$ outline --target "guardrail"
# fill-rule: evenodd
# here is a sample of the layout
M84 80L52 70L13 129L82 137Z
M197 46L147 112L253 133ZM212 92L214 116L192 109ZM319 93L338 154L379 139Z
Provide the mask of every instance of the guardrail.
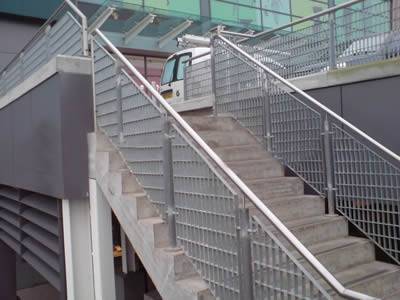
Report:
M212 94L212 89L211 66L211 59L206 56L210 56L210 52L197 56L195 56L188 60L188 64L185 66L184 79L184 101L188 100L198 98L206 97ZM195 61L201 59L201 61Z
M121 152L132 171L137 177L151 199L168 221L171 247L181 246L193 261L195 266L214 294L221 299L252 299L257 295L282 295L291 295L302 298L330 299L329 295L313 277L306 270L284 245L290 244L321 276L340 295L349 299L375 299L366 295L344 288L265 205L217 155L162 97L140 73L97 28L92 44L94 67L95 99L97 124L111 139ZM248 211L248 202L252 203L271 223L279 235L279 239L254 217L250 217ZM279 269L279 278L273 274ZM106 49L112 52L112 57Z
M334 213L336 209L398 263L400 259L398 227L400 202L400 171L399 167L400 157L296 87L224 37L216 36L213 41L213 50L215 54L215 71L214 75L216 107L217 113L228 113L232 115L259 138L270 152L301 177L320 194L328 198L329 213Z
M353 66L398 57L400 53L400 6L395 6L391 0L374 2L363 0L353 0L346 3L328 9L313 15L293 22L275 29L242 38L241 41L243 45L253 46L253 51L245 50L251 54L274 50L276 54L270 54L269 57L284 67L280 67L264 64L287 79L299 77L321 72ZM289 56L279 54L279 52L289 53Z
M65 0L27 44L1 72L0 77L0 95L3 95L30 76L53 57L59 54L75 56L88 56L87 21L86 16L69 0ZM77 19L81 19L79 23Z

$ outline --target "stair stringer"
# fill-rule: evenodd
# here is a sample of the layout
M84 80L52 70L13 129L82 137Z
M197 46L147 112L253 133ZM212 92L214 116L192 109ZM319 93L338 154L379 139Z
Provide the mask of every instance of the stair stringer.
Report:
M156 287L159 293L164 300L195 299L207 300L215 299L208 286L195 271L193 266L189 259L182 250L172 250L168 248L168 231L167 225L157 213L141 186L137 182L133 173L129 172L128 167L115 147L104 134L98 131L96 138L96 181L121 225L126 235ZM125 192L123 185L134 186L136 191ZM126 176L127 171L130 176Z

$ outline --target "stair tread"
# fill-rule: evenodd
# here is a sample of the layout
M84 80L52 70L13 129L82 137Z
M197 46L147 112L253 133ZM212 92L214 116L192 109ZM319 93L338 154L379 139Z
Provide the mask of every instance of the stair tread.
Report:
M373 261L368 263L351 267L351 268L338 273L334 276L344 285L348 287L358 285L362 283L371 281L376 279L380 277L391 273L398 272L400 277L400 267L390 264L382 262L377 261Z
M311 253L318 256L319 255L334 251L340 248L342 248L359 244L362 244L371 243L368 239L356 237L348 236L346 237L340 238L332 240L321 242L322 243L313 244L308 247Z
M250 163L274 163L279 164L275 159L271 158L266 158L264 159L251 159L245 160L229 161L225 162L230 166L237 166L246 165Z
M266 182L264 183L272 182L281 181L279 180L287 181L291 181L300 182L301 180L300 178L296 177L277 176L275 177L270 177L255 179L247 180L246 182L248 185L261 183Z

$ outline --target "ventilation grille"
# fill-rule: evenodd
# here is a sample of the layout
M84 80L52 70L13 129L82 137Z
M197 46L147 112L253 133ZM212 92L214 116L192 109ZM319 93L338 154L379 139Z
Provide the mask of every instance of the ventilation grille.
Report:
M0 239L10 247L44 277L53 286L59 291L64 290L65 280L65 275L63 245L62 229L61 200L31 192L0 185Z

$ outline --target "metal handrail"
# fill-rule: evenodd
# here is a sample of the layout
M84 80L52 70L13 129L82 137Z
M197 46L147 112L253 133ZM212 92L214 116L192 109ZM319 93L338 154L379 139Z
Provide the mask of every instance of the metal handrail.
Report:
M64 0L62 4L58 7L46 21L39 29L18 54L14 56L14 57L0 72L3 73L7 71L13 63L20 58L20 54L24 53L34 43L36 39L42 35L46 30L49 24L50 25L56 15L57 16L61 11L67 5L81 18L82 22L82 39L84 56L88 55L88 45L87 22L87 18L76 6L71 0Z
M154 88L114 45L98 28L94 33L103 40L106 45L123 64L141 83L166 112L190 137L205 153L211 160L236 186L263 214L273 225L304 258L305 260L309 262L337 293L346 298L351 299L362 299L369 300L378 299L361 293L347 289L326 269L310 251L306 248L274 214L247 186L221 159L203 140ZM247 54L235 46L240 52ZM249 59L254 60L251 56ZM261 68L265 68L262 64ZM223 38L224 42L227 39Z
M234 36L236 35L244 38L241 42L269 35L287 28L297 25L306 21L312 20L319 17L333 13L339 10L353 5L366 0L351 0L351 1L332 7L326 9L319 12L306 17L301 18L297 20L275 28L270 30L266 30L253 35L249 35L245 34L232 32L228 31L220 31L221 34L226 34Z

